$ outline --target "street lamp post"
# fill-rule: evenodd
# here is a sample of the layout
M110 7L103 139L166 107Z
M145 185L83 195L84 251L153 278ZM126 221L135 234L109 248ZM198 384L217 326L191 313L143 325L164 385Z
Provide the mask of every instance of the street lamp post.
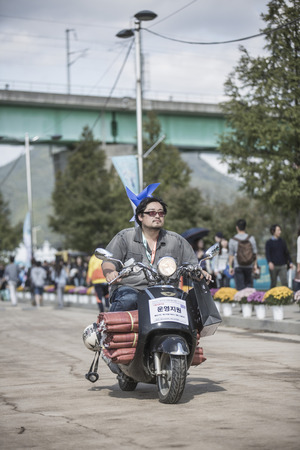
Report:
M143 188L143 150L142 127L142 93L141 72L142 74L141 65L141 52L140 33L140 29L141 23L138 19L136 22L135 45L136 53L135 51L136 59L136 112L137 134L137 145L138 163L139 185L139 192L142 192Z
M30 254L28 263L30 264L31 261L34 256L34 241L34 237L36 245L36 230L41 227L33 227L33 213L32 190L31 166L30 153L30 143L38 141L40 139L38 135L30 139L28 132L26 132L24 142L25 147L26 169L27 194L28 209L29 219L29 227L30 245L28 245ZM51 136L51 141L58 141L62 136L58 134Z
M26 216L23 228L23 241L26 237L26 243L24 242L25 246L28 250L28 260L27 262L30 267L31 261L34 256L34 238L36 238L36 234L36 230L41 228L39 226L33 227L33 212L32 189L31 171L30 148L30 144L34 142L38 141L43 144L46 143L52 143L53 141L57 141L61 139L63 135L57 134L53 135L42 138L42 140L38 135L30 139L28 131L24 134L24 139L20 139L15 137L4 136L0 136L1 143L24 145L25 151L26 173L27 195L27 202L28 212Z
M33 243L32 239L33 239L32 227L33 223L32 212L32 190L31 173L30 152L30 142L29 135L26 131L25 136L25 147L26 167L26 171L27 191L28 209L30 224L29 223L30 241L30 260L32 259L33 255Z
M135 14L135 24L136 26L134 30L130 29L126 29L119 32L116 36L120 38L126 38L135 36L135 45L136 67L136 113L137 135L137 151L138 163L139 185L139 192L143 191L143 149L142 126L142 85L141 80L142 76L141 63L141 43L140 39L141 23L143 21L149 21L154 19L158 16L154 12L146 10L144 10Z

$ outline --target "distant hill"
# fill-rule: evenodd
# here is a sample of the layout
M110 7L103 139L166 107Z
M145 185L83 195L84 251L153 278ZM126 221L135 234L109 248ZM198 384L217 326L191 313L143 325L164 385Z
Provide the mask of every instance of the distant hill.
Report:
M51 195L54 188L55 177L54 176L54 167L48 148L40 147L31 151L31 170L32 186L33 208L33 221L34 227L41 227L37 229L37 241L39 246L47 239L52 245L57 247L61 245L61 241L60 236L52 232L48 225L48 216L54 212L51 206ZM212 204L217 201L231 204L236 199L239 183L233 179L221 174L215 170L200 157L195 153L183 153L182 158L188 163L192 170L192 185L200 189L204 199L208 201ZM24 221L27 210L27 193L25 156L22 156L1 188L4 198L8 201L11 212L11 220L13 224ZM0 182L5 178L12 168L16 161L14 161L0 168Z
M192 169L191 184L193 186L199 188L203 195L203 198L212 204L219 202L231 204L236 198L240 194L238 190L240 185L239 182L232 178L222 174L214 169L212 166L205 162L197 152L188 152L181 155L183 160L188 163L189 167Z
M54 186L54 167L49 152L49 148L41 148L30 151L31 161L32 196L33 204L33 227L39 227L36 231L38 246L47 239L53 245L59 245L61 240L59 236L51 231L48 226L48 215L52 213L51 202L51 196ZM6 201L8 201L11 214L11 220L13 224L24 221L28 209L27 198L26 165L25 156L24 154L18 161L12 172L4 183L0 188ZM15 163L14 161L4 166L0 167L0 183L10 171Z

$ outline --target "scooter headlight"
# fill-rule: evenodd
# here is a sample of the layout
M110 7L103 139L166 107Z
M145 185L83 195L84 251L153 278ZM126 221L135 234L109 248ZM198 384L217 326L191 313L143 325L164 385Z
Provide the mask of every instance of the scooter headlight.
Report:
M169 277L173 275L175 272L177 268L177 265L175 259L171 257L164 257L159 260L157 268L160 275L165 277Z

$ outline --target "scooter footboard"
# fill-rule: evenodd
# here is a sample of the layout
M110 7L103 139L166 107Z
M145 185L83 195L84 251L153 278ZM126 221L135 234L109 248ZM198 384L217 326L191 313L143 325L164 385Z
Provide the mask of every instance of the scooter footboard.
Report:
M170 335L166 335L154 336L151 342L149 347L151 352L155 352L171 354L176 355L189 355L190 351L189 347L186 341L182 336L174 335Z

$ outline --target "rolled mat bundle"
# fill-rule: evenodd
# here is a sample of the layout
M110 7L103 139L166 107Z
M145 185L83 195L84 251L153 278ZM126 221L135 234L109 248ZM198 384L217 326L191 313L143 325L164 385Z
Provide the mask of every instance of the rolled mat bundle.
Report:
M113 363L128 364L133 360L135 353L136 349L134 348L129 348L109 349L103 348L102 352L105 357L110 359Z
M128 364L133 360L135 353L135 348L137 344L138 336L138 310L133 311L115 312L100 313L98 317L98 328L101 334L101 339L102 355L103 359L109 362L111 361L115 363Z
M97 323L101 324L103 321L107 332L125 333L126 332L138 332L138 310L133 310L135 311L114 312L101 313L99 314Z
M201 347L196 347L193 359L191 364L192 366L196 366L206 361L206 359L203 354L203 348Z
M136 347L138 338L138 333L112 333L110 332L106 334L106 337L104 345L107 348L113 349L118 348L129 348Z
M138 340L138 310L133 311L115 312L100 313L97 322L101 337L102 354L104 359L115 363L128 364L133 360ZM191 365L195 366L203 363L206 359L203 355L203 347L196 347L193 359ZM197 334L197 343L199 343L200 336Z

